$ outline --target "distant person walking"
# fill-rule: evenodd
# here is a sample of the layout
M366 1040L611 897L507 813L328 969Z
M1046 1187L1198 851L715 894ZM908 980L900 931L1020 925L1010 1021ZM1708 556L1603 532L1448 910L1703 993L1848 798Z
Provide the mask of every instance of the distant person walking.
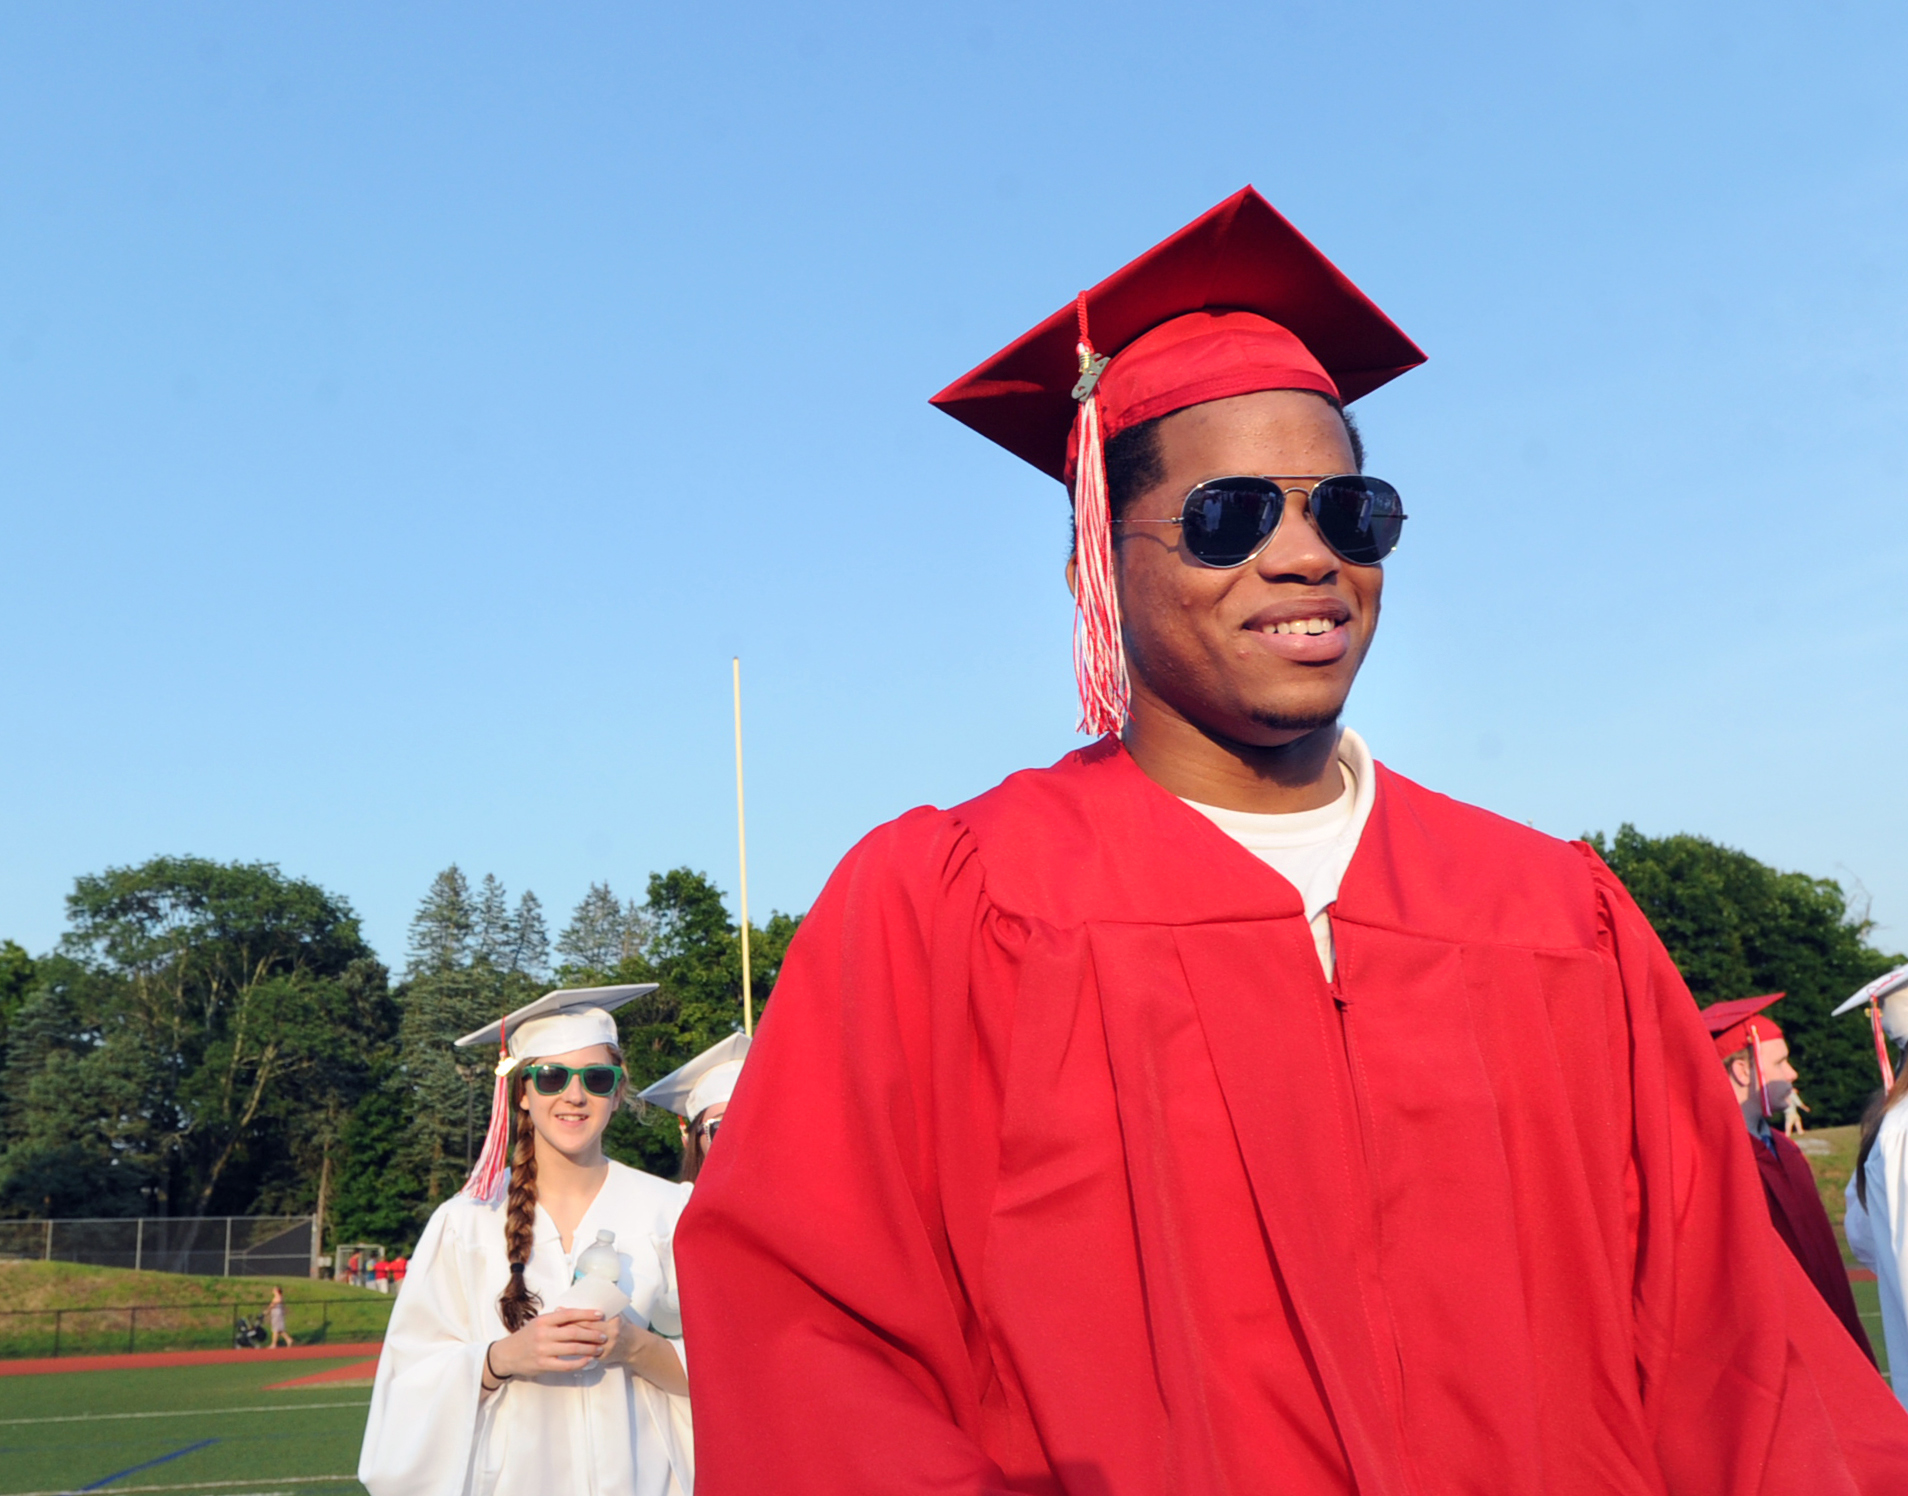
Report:
M1792 1139L1806 1131L1801 1114L1812 1111L1802 1099L1798 1090L1791 1088L1784 1103L1784 1134Z
M267 1325L271 1338L267 1348L277 1348L281 1335L287 1348L294 1346L295 1342L287 1331L286 1308L282 1286L274 1286L271 1299L265 1309Z
M402 1287L409 1265L409 1257L402 1254L392 1260L390 1266L390 1274L394 1292Z
M347 1272L347 1282L354 1286L362 1286L361 1271L361 1258L358 1252L354 1251L347 1260L346 1268Z
M376 1262L372 1270L375 1288L379 1293L388 1295L391 1290L391 1283L390 1278L391 1268L388 1259L380 1257Z

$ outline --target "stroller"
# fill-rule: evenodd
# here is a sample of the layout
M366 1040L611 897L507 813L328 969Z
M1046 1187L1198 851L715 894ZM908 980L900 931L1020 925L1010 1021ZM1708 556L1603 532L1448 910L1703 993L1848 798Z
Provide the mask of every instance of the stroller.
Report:
M263 1314L250 1319L239 1317L234 1334L234 1347L238 1349L254 1349L265 1345L269 1338L264 1323Z

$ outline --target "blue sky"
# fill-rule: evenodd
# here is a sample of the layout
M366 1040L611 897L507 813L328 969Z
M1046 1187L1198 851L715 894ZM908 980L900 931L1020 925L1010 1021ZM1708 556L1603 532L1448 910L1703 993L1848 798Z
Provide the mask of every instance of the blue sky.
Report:
M1348 717L1399 772L1549 831L1696 831L1868 896L1889 949L1908 947L1908 798L1897 785L1904 705L1908 294L1907 10L1891 4L695 7L12 4L0 21L0 933L39 951L57 939L73 876L167 851L270 861L348 895L389 959L431 874L450 862L535 890L559 918L595 879L638 894L647 871L688 863L735 887L728 658L744 656L754 912L803 908L858 834L916 802L952 803L1075 745L1060 489L927 407L926 396L1089 284L1246 182L1253 182L1427 349L1431 362L1361 405L1372 469L1398 483L1414 518L1389 572L1385 621Z

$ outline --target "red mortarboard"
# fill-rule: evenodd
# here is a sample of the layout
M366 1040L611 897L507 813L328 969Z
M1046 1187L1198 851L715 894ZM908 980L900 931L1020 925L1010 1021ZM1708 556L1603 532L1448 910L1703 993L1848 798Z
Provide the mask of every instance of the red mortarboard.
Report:
M1208 401L1270 389L1310 389L1349 403L1424 361L1423 352L1249 185L1125 266L932 398L933 404L1053 477L1075 482L1077 560L1075 654L1082 701L1082 730L1118 731L1125 717L1127 689L1104 488L1103 443L1133 425Z
M1752 1020L1759 1043L1782 1037L1782 1030L1763 1011L1783 997L1783 992L1719 1002L1701 1010L1701 1016L1707 1029L1713 1035L1718 1056L1725 1059L1749 1046Z
M1094 351L1113 360L1099 386L1103 441L1129 426L1200 402L1271 388L1315 388L1350 403L1426 360L1423 352L1250 185L1083 293ZM932 398L933 404L1043 471L1062 479L1079 404L1071 393L1079 374L1077 302L1072 302ZM1217 339L1175 335L1166 345L1142 335L1194 313L1250 313L1254 316L1213 318L1191 330L1218 334ZM1135 364L1130 387L1124 363Z

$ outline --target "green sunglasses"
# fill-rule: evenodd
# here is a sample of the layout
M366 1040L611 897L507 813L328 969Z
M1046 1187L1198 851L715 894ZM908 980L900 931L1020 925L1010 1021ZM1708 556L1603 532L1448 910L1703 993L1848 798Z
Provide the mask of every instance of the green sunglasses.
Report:
M621 1066L604 1063L593 1064L575 1068L557 1063L540 1063L530 1068L529 1075L537 1093L544 1096L557 1096L567 1090L573 1077L580 1078L585 1091L594 1096L607 1097L613 1094L624 1079L625 1072Z

